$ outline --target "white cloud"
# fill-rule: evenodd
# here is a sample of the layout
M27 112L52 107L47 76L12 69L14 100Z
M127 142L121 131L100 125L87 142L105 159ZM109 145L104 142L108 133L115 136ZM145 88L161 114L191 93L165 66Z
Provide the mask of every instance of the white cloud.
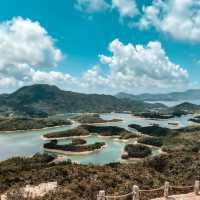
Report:
M141 19L139 24L140 28L144 29L153 26L158 30L169 34L176 39L182 40L195 41L200 41L200 1L198 0L166 0L168 1L160 0L153 0L152 5L148 6L144 6L143 9L144 14Z
M134 92L134 90L141 90L146 91L149 89L157 90L163 89L168 90L177 88L181 87L186 84L188 76L188 72L181 67L182 66L177 65L170 61L161 45L159 41L149 42L146 46L129 44L125 45L117 39L110 43L109 49L113 56L100 55L100 61L104 64L108 65L110 72L108 76L109 85L118 90L122 89L126 91L128 90Z
M106 74L102 74L100 66L95 66L88 70L80 77L76 77L47 68L57 66L62 57L62 54L60 50L55 47L55 41L38 22L34 22L28 19L14 18L12 20L0 24L0 92L12 91L24 85L39 83L55 84L64 89L69 90L74 90L82 92L100 92L113 93L122 90L132 92L139 91L168 90L178 88L184 85L187 81L188 73L180 66L175 64L167 57L166 53L159 42L149 42L146 46L142 45L124 44L117 39L111 42L109 46L109 50L112 56L100 55L100 63L108 66L108 71ZM46 67L44 71L40 68L37 67Z
M9 21L4 22L0 24L0 88L16 88L26 84L34 83L36 78L39 82L38 75L44 73L45 74L43 78L49 83L54 83L54 80L59 80L59 72L43 72L35 69L35 67L52 67L56 66L63 57L61 51L54 46L54 39L48 35L47 31L37 22L33 22L29 19L24 19L20 17L16 17ZM63 80L67 80L68 75L63 75Z
M138 14L139 12L137 8L137 6L135 2L135 0L112 0L112 7L118 10L119 14L121 19L125 17L129 17L132 18Z
M76 5L75 3L75 8L80 11L83 11L89 13L93 13L103 11L109 8L109 4L104 0L77 0Z

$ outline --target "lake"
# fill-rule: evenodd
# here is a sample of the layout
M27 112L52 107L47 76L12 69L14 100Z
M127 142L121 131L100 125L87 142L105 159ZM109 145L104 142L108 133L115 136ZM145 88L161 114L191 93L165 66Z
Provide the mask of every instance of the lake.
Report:
M50 128L40 130L28 131L18 131L10 133L6 132L0 133L0 160L4 160L16 156L31 156L38 152L43 152L43 145L44 141L41 138L41 136L47 133L56 131L60 131L70 129L79 125L76 122L72 125L60 127ZM94 143L98 141L102 141L106 142L107 146L106 148L98 152L92 154L79 156L66 156L66 159L70 159L73 161L77 161L84 164L92 163L95 164L103 164L120 161L121 157L121 154L126 143L119 141L115 139L103 139L93 135L87 138L87 143ZM150 120L133 116L129 114L113 113L108 114L103 114L100 116L104 119L122 119L122 121L103 124L104 125L112 125L121 127L131 131L135 131L127 126L132 123L133 123L145 126L152 124L158 124L163 127L176 128L175 126L167 124L170 122L178 122L180 127L184 127L193 123L188 121L192 116L188 115L171 119L165 120ZM153 153L156 154L158 150L153 150ZM61 141L62 143L67 141Z

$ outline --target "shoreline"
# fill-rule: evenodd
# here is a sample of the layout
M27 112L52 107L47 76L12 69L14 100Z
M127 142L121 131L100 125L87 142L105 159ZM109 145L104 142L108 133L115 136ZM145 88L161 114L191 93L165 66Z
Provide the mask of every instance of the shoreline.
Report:
M77 152L68 151L60 150L53 149L43 148L45 152L46 151L52 153L56 153L68 156L75 156L84 155L88 155L102 150L106 148L108 146L106 145L102 146L100 149L96 149L92 151Z
M60 137L56 138L58 137L53 138L49 138L42 136L41 137L42 140L45 141L61 140L66 140L75 139L79 138L77 139L82 138L87 138L92 136L92 134L88 135L82 136L76 136L64 137Z
M54 128L61 128L67 126L69 126L74 125L72 124L70 125L61 125L55 126L47 127L36 129L29 129L23 130L25 129L20 130L16 130L4 131L0 131L0 134L9 133L13 133L17 132L15 133L19 132L34 131L38 131Z
M78 126L79 124L79 123L73 120L70 119L68 120L72 123L68 125L59 125L46 127L40 128L36 129L38 128L32 129L27 129L15 130L1 131L0 130L0 134L9 133L21 132L34 131L40 131L48 129L57 128L61 128L66 126L66 128L72 126L76 126L75 127ZM75 128L73 127L71 127L73 128Z

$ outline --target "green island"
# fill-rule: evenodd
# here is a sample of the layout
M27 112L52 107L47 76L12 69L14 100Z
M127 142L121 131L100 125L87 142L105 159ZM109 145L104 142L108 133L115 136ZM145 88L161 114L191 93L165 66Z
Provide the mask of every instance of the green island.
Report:
M72 138L81 137L85 137L90 136L90 132L86 129L81 126L78 127L73 129L71 129L64 131L50 133L43 135L43 139L52 140L57 139L68 138L68 139Z
M79 115L72 118L74 120L82 124L90 124L97 123L95 124L102 123L113 122L117 122L122 121L121 119L117 119L105 120L101 118L99 114L81 114L83 115Z
M49 133L44 135L43 138L47 140L60 139L67 139L78 137L86 137L91 135L92 134L97 134L98 136L107 137L117 137L120 139L129 139L138 137L138 135L128 131L125 129L120 127L114 126L103 126L85 125L81 125L76 128L64 131L58 132Z
M114 136L115 138L115 136L119 137L124 134L132 134L132 133L128 131L124 128L123 128L116 126L101 126L87 125L83 125L82 127L87 130L91 133L96 133L100 136L110 137Z
M1 116L0 121L0 131L8 131L25 130L40 129L50 127L61 126L66 125L70 125L72 124L71 121L70 121L66 119L46 118L27 118L23 117L19 118L12 118L4 117L3 119Z
M87 153L91 153L97 150L101 150L106 144L103 142L97 142L93 144L86 144L86 141L84 140L73 140L72 143L68 144L62 144L62 145L57 143L57 140L54 140L50 142L43 145L45 151L49 151L57 153L59 153L67 155L76 155L84 153L89 154Z
M172 132L169 128L161 127L157 125L152 125L144 127L141 126L136 124L131 124L127 126L134 129L135 129L143 134L149 135L151 136L162 137L167 135Z
M144 112L134 113L135 116L141 117L149 119L170 119L174 117L174 115L172 114L166 114L159 112L154 112L150 111L148 112Z
M200 115L196 116L194 118L188 119L191 121L196 123L200 123L200 116L198 116Z
M122 154L122 159L140 158L144 158L150 155L151 155L152 151L151 152L151 148L150 148L147 146L146 146L139 144L127 144L124 149L124 154Z

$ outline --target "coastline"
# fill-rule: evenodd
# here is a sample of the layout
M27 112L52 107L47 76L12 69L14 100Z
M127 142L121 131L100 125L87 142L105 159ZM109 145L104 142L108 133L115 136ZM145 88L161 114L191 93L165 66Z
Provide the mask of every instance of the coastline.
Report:
M61 128L67 126L69 126L74 125L72 124L70 125L61 125L55 126L47 127L36 129L29 129L23 130L25 129L20 130L16 130L6 131L0 131L0 134L9 133L21 132L32 131L38 131L54 128Z
M67 127L74 126L70 128L72 128L76 127L80 124L79 123L73 120L69 120L71 119L68 120L72 123L68 125L61 125L53 126L49 126L41 128L35 129L28 129L16 130L4 131L0 131L0 134L9 133L21 132L34 131L39 131L55 128L60 128L64 127L69 128Z
M61 140L66 140L75 139L79 138L77 139L82 138L87 138L92 136L92 134L88 134L90 135L80 136L75 136L65 137L61 137L55 138L57 137L53 138L49 138L42 136L41 137L42 140L45 141Z
M68 151L60 150L53 149L43 148L44 150L45 151L53 153L56 153L68 156L73 156L84 155L88 155L102 150L108 146L106 145L102 146L100 149L96 149L92 151L77 152Z

